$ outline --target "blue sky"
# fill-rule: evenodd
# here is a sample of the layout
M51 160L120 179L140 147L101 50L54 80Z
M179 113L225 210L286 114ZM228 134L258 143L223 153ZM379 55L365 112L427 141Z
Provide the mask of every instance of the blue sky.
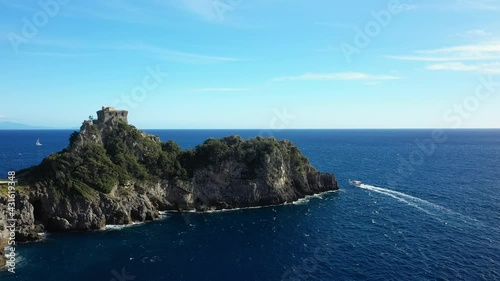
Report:
M135 1L116 0L108 1L45 0L33 1L0 0L0 96L0 120L41 126L75 127L105 104L129 110L129 121L140 128L387 128L500 128L500 0L392 0L374 1L190 0L168 1L153 0Z

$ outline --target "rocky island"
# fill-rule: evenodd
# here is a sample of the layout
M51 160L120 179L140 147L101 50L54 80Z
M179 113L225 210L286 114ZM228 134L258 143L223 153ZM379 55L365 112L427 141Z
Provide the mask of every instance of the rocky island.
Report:
M161 211L202 211L272 205L295 201L308 195L339 189L334 174L321 173L313 167L296 146L289 141L258 137L246 141L238 136L207 140L193 149L183 150L173 141L163 142L157 137L138 130L127 122L127 112L104 106L98 113L98 120L85 120L79 132L71 134L68 147L45 158L39 165L17 172L19 183L16 196L18 226L16 238L18 242L37 240L39 232L80 231L100 229L109 224L126 224L156 219ZM0 204L6 204L6 195L0 195Z

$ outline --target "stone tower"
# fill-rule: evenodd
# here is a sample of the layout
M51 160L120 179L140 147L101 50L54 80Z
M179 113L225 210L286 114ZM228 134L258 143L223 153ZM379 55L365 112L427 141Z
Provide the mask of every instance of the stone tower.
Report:
M125 122L127 125L128 123L128 111L122 110L117 110L113 107L104 107L103 105L102 110L97 111L97 114L98 118L97 123L105 123L109 121L109 120L113 120Z

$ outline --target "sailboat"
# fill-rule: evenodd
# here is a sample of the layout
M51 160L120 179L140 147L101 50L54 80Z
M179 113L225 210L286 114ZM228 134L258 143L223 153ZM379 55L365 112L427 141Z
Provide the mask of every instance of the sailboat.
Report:
M42 146L42 142L41 144L40 139L37 139L36 144L36 146Z

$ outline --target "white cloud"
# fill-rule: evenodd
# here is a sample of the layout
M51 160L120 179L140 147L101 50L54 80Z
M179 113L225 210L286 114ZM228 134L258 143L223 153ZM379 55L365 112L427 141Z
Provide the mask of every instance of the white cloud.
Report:
M487 37L492 35L492 33L484 30L482 29L472 29L474 30L469 30L462 33L457 34L458 36L465 37Z
M180 51L146 44L107 44L97 45L89 43L59 40L33 40L32 44L60 49L62 48L67 50L64 52L53 52L49 51L31 52L25 52L23 54L66 57L107 55L103 51L132 51L144 53L145 55L152 56L158 59L172 61L177 61L193 63L222 62L248 61L246 59L223 56L218 56L203 54ZM80 51L85 49L85 54Z
M248 91L251 89L239 88L203 88L201 89L196 89L195 92L237 92Z
M475 54L483 52L494 52L499 53L500 51L500 43L494 43L490 44L486 44L466 45L443 48L431 50L425 50L417 51L417 53L428 54L437 54L457 52L473 53Z
M355 24L339 23L319 22L315 22L314 24L320 26L324 26L332 28L339 28L348 29L352 29L356 28L356 26Z
M465 64L461 62L452 62L450 63L434 64L426 66L426 69L431 70L438 70L461 71L468 71L484 73L489 74L500 74L500 62L489 63L475 64Z
M162 48L150 45L142 44L136 45L124 45L118 49L142 51L153 54L160 59L173 60L177 60L197 62L219 61L228 62L241 61L245 61L245 59L230 57L219 56L215 56L203 54L184 52L170 49L166 48Z
M214 22L224 22L226 14L234 10L239 6L241 1L227 0L180 0L183 9L202 17L203 19Z
M486 10L495 11L500 10L500 2L497 0L457 0L458 7L459 6L469 9L475 9Z
M387 56L393 59L416 61L433 62L433 63L426 66L426 70L437 71L435 70L445 71L476 72L490 74L500 74L500 43L481 43L483 44L467 45L463 45L444 48L425 50L415 51L412 55L404 56ZM473 33L480 34L484 32L475 30Z
M434 64L427 66L427 69L432 70L443 70L462 71L468 71L473 70L476 68L475 67L468 65L463 64L465 63L459 62L452 62L450 63Z
M80 57L99 56L103 54L84 53L72 53L52 52L21 52L20 54L28 55L41 56L60 57Z
M402 3L401 8L406 11L411 10L417 9L417 5L403 4Z
M289 76L279 77L272 80L277 81L323 81L328 81L351 80L374 81L401 79L397 76L385 75L375 75L357 72L338 72L336 73L307 73L297 76Z
M382 82L378 81L366 81L368 82L364 82L363 84L369 86L378 86L382 84Z
M215 3L218 1L210 0L183 0L181 1L185 9L189 10L191 12L203 17L204 18L208 20L217 20L218 16L215 7Z
M447 61L477 61L496 60L500 59L500 43L483 43L485 44L467 45L463 45L459 46L436 49L415 51L412 55L394 56L387 56L388 58L401 60L420 61L440 61L444 62Z

